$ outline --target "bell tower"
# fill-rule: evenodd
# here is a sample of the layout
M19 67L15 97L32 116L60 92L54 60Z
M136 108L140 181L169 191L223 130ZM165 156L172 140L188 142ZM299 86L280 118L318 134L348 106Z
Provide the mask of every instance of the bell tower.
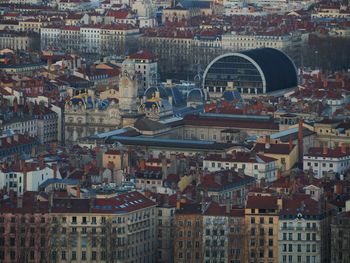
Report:
M121 115L122 119L123 126L127 126L133 124L140 115L138 114L139 100L139 76L135 68L135 64L131 61L125 60L122 65L122 71L120 76L119 85L119 111Z

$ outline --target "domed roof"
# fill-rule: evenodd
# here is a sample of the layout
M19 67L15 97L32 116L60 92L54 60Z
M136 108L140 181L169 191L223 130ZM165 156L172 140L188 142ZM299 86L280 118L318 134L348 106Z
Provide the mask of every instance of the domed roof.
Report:
M145 95L147 99L151 99L157 91L159 94L160 98L164 99L168 99L169 96L172 96L173 102L173 104L177 106L181 105L185 103L184 97L183 96L177 87L166 87L160 86L156 87L151 87L146 90L144 94L144 97Z
M150 87L145 91L144 96L146 96L147 99L150 99L155 96L153 95L157 92L159 92L159 97L165 99L169 98L168 97L168 95L165 89L165 88L158 86L160 87Z
M198 88L196 88L189 91L189 93L187 95L187 102L201 102L205 101L205 94L203 90Z

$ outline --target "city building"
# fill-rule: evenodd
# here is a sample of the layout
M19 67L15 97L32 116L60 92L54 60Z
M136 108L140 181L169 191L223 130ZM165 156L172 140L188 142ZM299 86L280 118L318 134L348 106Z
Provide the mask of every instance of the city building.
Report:
M34 33L20 32L14 31L4 30L0 32L0 49L8 48L14 50L21 50L25 51L30 50L38 50L38 46L36 45L40 42L39 40L39 36Z
M283 199L282 209L280 212L279 223L280 227L279 236L279 241L280 253L279 251L280 262L328 262L330 258L331 249L330 251L331 234L330 227L333 212L333 208L326 203L323 194L318 202L309 196L295 194L290 198Z
M260 48L272 48L284 50L290 48L296 48L301 45L301 37L300 33L296 32L285 35L267 35L269 34L263 35L249 35L233 32L225 34L222 35L222 47L225 49L233 50L237 51L253 49Z
M0 172L0 188L4 188L8 191L13 191L19 195L23 195L24 192L29 191L38 191L39 185L48 179L55 178L62 178L58 170L57 171L57 166L49 167L40 162L26 162L22 160L16 165L6 166L1 167Z
M280 206L279 201L276 197L268 196L248 196L247 204L245 208L245 219L247 247L245 251L247 262L264 262L279 263L279 240L278 236L279 228L279 210Z
M304 170L312 170L314 175L316 178L331 177L335 175L340 176L341 179L350 167L350 150L347 146L343 145L341 147L333 148L328 148L327 146L310 148L308 152L304 156L303 160L303 164Z
M13 133L15 134L9 134L3 133L0 137L0 159L5 158L11 157L14 158L16 154L17 155L30 155L34 152L35 152L39 144L37 138L31 137L27 135Z
M331 227L331 235L330 239L331 245L331 256L330 261L336 263L343 263L347 262L350 257L350 252L348 248L350 244L350 210L333 217Z
M204 171L204 174L200 176L199 180L200 182L199 186L206 191L207 196L211 198L214 201L220 204L225 204L243 207L246 204L248 192L256 185L256 181L254 177L251 177L244 174L242 170L236 172L233 170L223 170L218 172L214 172L207 174Z
M254 49L237 53L229 53L219 56L212 61L206 68L203 75L203 89L207 90L211 97L220 98L228 86L228 82L233 82L238 91L243 95L252 96L261 95L273 92L277 92L296 87L298 83L296 67L290 57L281 51L273 48L262 48L260 49Z
M278 168L278 164L277 159L258 154L246 152L237 152L232 154L222 155L210 155L204 158L203 163L203 168L211 172L216 171L232 169L239 170L237 169L242 169L245 174L255 178L259 181L263 179L267 182L271 182L277 179Z
M132 61L135 65L135 69L141 76L141 81L140 85L143 89L144 91L153 85L158 73L156 56L151 53L151 52L144 50L143 50L129 56L128 59Z
M253 149L256 153L264 155L278 160L278 168L282 170L287 172L291 170L296 164L298 161L298 153L297 146L292 143L291 141L288 143L272 143L270 137L266 137L265 143L256 143Z

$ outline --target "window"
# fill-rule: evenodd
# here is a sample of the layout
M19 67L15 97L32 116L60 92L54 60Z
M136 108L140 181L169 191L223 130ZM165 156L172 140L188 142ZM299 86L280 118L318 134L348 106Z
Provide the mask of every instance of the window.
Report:
M85 261L86 259L86 251L82 251L82 254L81 259Z
M66 260L66 251L62 251L61 254L61 260Z
M297 252L301 252L301 244L298 244L297 247Z
M98 259L97 258L97 254L96 251L92 251L91 255L91 259L94 260Z
M76 255L76 251L72 251L72 258L71 256L72 260L76 260L77 259Z

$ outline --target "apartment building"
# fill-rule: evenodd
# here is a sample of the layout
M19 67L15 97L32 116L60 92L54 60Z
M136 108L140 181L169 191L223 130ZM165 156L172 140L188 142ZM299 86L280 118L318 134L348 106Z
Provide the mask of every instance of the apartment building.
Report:
M350 257L350 252L349 248L350 244L350 211L347 211L340 214L334 217L333 216L331 227L331 262L338 263L347 263Z
M27 135L19 134L5 134L1 135L0 133L0 159L10 157L14 158L15 155L20 154L31 154L33 150L35 150L38 145L38 139Z
M278 230L279 222L279 216L278 216L280 201L276 197L268 196L248 196L247 204L245 208L245 218L247 241L246 258L246 262L254 262L275 263L279 262L278 256L279 250Z
M0 32L0 49L8 48L14 50L30 50L28 49L34 50L38 48L39 47L35 45L40 36L38 36L32 33L28 33L12 31L5 30Z
M342 147L332 148L334 149L326 147L328 146L310 148L308 153L304 155L303 160L303 164L304 170L312 170L315 177L317 178L321 178L337 174L342 176L346 173L350 166L350 148L345 145L340 146Z
M174 256L173 252L174 246L174 234L175 236L174 225L175 214L176 196L174 195L170 196L167 194L156 194L157 203L158 203L156 210L157 210L157 216L158 220L157 225L157 262L162 263L169 263L174 262Z
M262 179L268 182L271 182L277 179L278 168L278 164L277 159L272 158L261 154L250 153L246 152L236 152L236 153L221 155L210 155L204 158L203 163L203 168L211 172L215 171L219 171L222 169L236 169L234 170L242 169L245 174L254 178L259 181Z
M124 262L154 262L156 249L156 212L155 203L138 192L130 192L107 199L54 199L51 209L52 225L53 231L51 237L54 240L61 240L62 244L56 243L54 248L52 248L51 257L60 262L68 262L72 261L81 262L109 262L113 261Z
M329 245L330 239L330 211L324 207L323 200L318 201L314 200L309 196L299 195L301 196L295 195L289 199L287 198L283 199L283 203L279 218L279 232L278 236L279 240L279 262L304 262L308 263L323 262L328 262L330 257Z
M108 25L96 24L86 24L81 26L43 26L41 32L41 49L44 50L51 48L60 50L79 51L84 53L105 54L115 53L124 54L124 51L131 49L131 44L138 37L139 29L130 24L112 24Z
M4 188L8 191L12 191L22 196L25 191L38 191L38 186L48 179L57 178L61 178L60 174L56 167L48 167L42 163L38 163L30 162L32 163L27 163L21 160L17 166L1 167L0 170L0 188Z
M6 201L1 200L0 232L6 234L0 236L0 260L7 263L12 262L24 262L21 258L31 263L49 260L51 262L144 262L155 262L156 248L156 212L155 203L138 192L130 192L106 199L55 198L51 196L48 202L39 202L35 193L27 192L22 199L13 198Z
M237 263L244 262L245 239L244 214L244 209L231 209L231 205L224 206L220 206L216 203L213 202L208 205L203 215L203 228L204 258L203 262L207 263L216 262L228 262Z
M233 170L223 170L218 172L206 173L200 177L200 186L207 191L207 195L212 198L215 202L222 204L230 203L229 204L237 206L244 206L246 202L247 195L250 189L255 186L256 181L254 177L251 177L244 174L242 170L240 170L237 172Z
M289 48L296 47L301 44L301 35L296 32L286 35L263 35L243 34L239 34L235 32L233 32L222 35L222 48L236 51L252 49L268 47L270 48L285 49Z
M203 238L204 234L202 230L203 230L203 219L202 212L204 209L205 204L200 204L196 203L192 204L182 204L181 206L178 200L177 205L177 210L175 214L175 222L174 251L174 262L183 263L193 263L191 262L202 263L204 260L204 249Z

